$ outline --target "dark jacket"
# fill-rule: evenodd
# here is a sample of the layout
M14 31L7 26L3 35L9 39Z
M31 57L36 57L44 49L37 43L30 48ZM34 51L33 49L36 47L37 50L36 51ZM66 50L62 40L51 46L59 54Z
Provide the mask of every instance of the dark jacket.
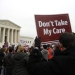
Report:
M0 51L0 73L1 75L1 71L3 63L2 61L4 56L4 53Z
M0 56L0 73L1 75L2 63L2 58Z
M26 53L22 52L17 52L19 53L14 54L13 59L12 63L13 61L12 65L13 63L13 66L12 75L28 75L28 73L26 69L28 59L28 55Z
M11 62L12 60L12 56L13 54L12 53L8 53L4 58L4 66L7 67L13 62Z
M4 58L4 66L6 69L6 73L7 75L11 75L12 71L12 59L13 53L8 53Z
M62 51L60 49L56 49L55 51L54 49L54 56L58 56L62 54Z
M40 52L42 53L42 57L47 61L48 61L48 50L44 49Z
M50 61L46 62L40 62L40 60L37 64L37 60L35 56L36 51L38 53L38 49L37 51L33 50L30 55L30 56L27 69L30 74L33 75L75 75L75 48L69 48L62 52L62 55L58 56L54 56ZM38 55L40 54L36 54ZM36 56L38 57L40 56Z

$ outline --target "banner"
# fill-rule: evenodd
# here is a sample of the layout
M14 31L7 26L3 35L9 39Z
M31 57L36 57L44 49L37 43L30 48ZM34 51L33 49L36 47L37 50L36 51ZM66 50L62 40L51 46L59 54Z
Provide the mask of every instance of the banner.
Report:
M58 40L61 34L61 33L68 32L72 32L70 23L69 16L68 14L60 14L56 15L35 15L35 19L37 32L38 37L41 37L41 41L43 42L47 42L51 41Z
M20 38L20 43L22 46L26 45L26 41L25 40L21 40Z

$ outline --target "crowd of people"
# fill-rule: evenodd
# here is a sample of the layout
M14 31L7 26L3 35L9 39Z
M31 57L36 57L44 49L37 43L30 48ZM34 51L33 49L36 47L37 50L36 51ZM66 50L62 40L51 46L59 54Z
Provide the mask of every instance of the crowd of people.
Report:
M9 48L4 47L6 48L1 48L0 51L0 75L74 75L75 73L75 69L74 71L75 65L75 35L72 33L62 33L62 34L59 38L59 44L57 45L51 46L53 45L47 44L45 46L45 44L41 46L41 37L39 40L36 36L34 47L33 45L30 49L29 47L29 50L25 51L24 47L20 45L17 46L15 50L14 49L12 46L7 47Z

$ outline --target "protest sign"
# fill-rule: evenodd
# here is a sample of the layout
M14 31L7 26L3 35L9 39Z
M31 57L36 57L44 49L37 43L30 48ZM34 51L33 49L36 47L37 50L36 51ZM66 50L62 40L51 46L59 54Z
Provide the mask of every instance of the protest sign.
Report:
M71 27L70 20L69 19L69 15L67 14L59 14L55 15L35 15L36 28L38 37L41 37L41 41L44 42L52 41L57 40L58 40L61 34L65 32L72 32Z

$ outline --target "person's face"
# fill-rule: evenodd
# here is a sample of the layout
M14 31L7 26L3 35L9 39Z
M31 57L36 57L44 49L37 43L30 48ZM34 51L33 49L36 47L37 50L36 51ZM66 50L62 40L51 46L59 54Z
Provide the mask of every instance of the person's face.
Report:
M53 50L56 50L56 47L54 45Z

